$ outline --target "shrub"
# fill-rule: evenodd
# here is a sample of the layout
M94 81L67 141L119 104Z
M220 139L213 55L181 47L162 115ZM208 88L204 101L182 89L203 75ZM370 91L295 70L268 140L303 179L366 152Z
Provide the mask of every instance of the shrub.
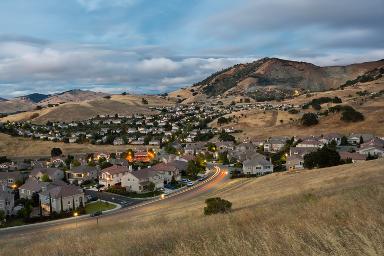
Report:
M341 164L340 163L340 156L338 152L334 149L329 148L328 146L324 146L323 148L319 149L316 151L305 155L304 158L304 167L310 169L317 167L315 168L321 168L333 166Z
M146 104L148 104L148 100L144 98L142 98L142 104L148 105Z
M299 112L299 110L295 109L290 109L288 112L288 113L293 114L298 114Z
M315 125L319 123L318 118L318 116L316 114L312 113L306 113L302 116L301 120L301 124L305 126L310 126Z
M226 200L216 197L217 198L212 198L206 199L205 203L208 205L204 208L204 214L207 215L215 214L220 213L227 213L231 210L232 204L232 203Z
M344 109L344 111L342 113L341 120L345 121L346 122L356 122L363 121L364 119L364 115L361 113L357 111L351 107L351 108Z

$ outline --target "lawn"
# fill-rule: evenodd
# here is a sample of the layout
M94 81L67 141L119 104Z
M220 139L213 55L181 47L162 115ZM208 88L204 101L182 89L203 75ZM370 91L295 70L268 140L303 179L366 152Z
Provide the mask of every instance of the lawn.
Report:
M98 211L104 211L114 209L116 206L113 204L107 202L97 201L98 202L94 202L87 204L86 203L85 209L87 214L91 214Z

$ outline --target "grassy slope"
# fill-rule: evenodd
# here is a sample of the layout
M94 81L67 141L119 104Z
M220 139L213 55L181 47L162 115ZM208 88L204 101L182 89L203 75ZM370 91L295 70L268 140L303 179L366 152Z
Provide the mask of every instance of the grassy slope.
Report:
M111 145L103 145L81 144L69 144L57 142L32 140L28 138L18 137L12 137L6 134L0 133L0 155L13 156L45 156L50 155L51 149L54 147L58 147L62 149L64 154L84 153L95 152L115 152L116 150L119 152L126 150L129 148L145 148L145 146L139 146L121 145L117 146Z
M352 106L356 109L364 114L365 118L364 122L350 123L346 123L340 120L340 114L331 114L327 117L321 119L319 125L306 128L298 125L293 121L301 118L300 114L293 115L280 111L269 111L253 110L234 113L240 118L237 123L231 123L222 127L233 127L244 132L237 135L241 138L248 138L259 137L266 138L271 136L286 135L290 136L297 135L318 135L333 132L337 132L347 134L354 132L356 133L367 132L376 134L380 136L384 136L384 103L384 97L377 98L372 100L367 97L357 97L356 92L367 90L370 92L377 92L384 89L384 79L379 79L381 80L363 84L357 87L350 87L344 90L340 90L317 93L313 96L308 98L304 95L291 100L287 100L286 103L297 105L305 103L310 101L314 98L325 97L333 97L338 96L343 100L343 104L347 104ZM211 125L217 126L215 120ZM327 104L323 104L323 108L326 109ZM311 107L308 111L315 112Z
M200 196L178 204L166 205L156 211L150 207L142 210L140 214L112 223L104 221L97 227L51 233L0 241L0 250L5 255L44 255L153 255L156 251L156 255L384 255L384 178L383 159L354 165L347 165L319 170L305 171L293 174L278 173L256 179L232 180L208 196L221 196L233 202L234 211L230 214L205 217L202 213L203 201L207 196Z
M143 114L155 113L148 107L159 106L167 106L175 103L176 102L172 99L167 100L157 96L113 95L110 100L102 98L89 101L66 103L55 107L21 113L13 115L0 119L0 122L12 121L29 120L33 114L40 114L37 118L33 119L33 122L38 123L45 123L48 121L62 121L67 122L79 120L85 120L96 116L99 114L104 114L115 115L116 113L120 114L129 115L134 113ZM147 99L149 104L145 106L141 101L143 97Z

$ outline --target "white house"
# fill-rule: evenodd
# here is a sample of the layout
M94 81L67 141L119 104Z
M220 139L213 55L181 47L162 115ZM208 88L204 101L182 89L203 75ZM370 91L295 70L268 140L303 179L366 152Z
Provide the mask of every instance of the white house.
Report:
M154 185L155 190L159 189L164 187L164 181L163 177L149 168L145 168L147 169L143 169L136 171L128 172L124 173L123 177L121 179L121 186L125 188L128 191L130 191L138 193L142 193L149 192L150 184L153 183Z
M245 174L258 175L262 175L273 172L273 164L262 156L261 155L259 156L255 156L251 159L247 160L243 162L243 173Z
M122 182L122 179L123 175L130 172L129 168L124 166L114 165L112 166L107 168L101 171L99 177L99 184L103 185L106 187L114 186L115 185Z
M69 185L61 182L59 183L52 183L48 185L46 190L39 193L40 202L43 209L48 212L50 211L50 207L52 206L52 212L59 212L63 211L74 210L80 206L84 206L85 202L85 196L83 191L80 187L73 185Z
M2 211L7 215L12 215L13 207L14 209L14 195L12 191L5 189L7 190L2 190L1 186L0 189L0 211Z
M47 175L51 181L55 181L62 180L64 177L64 173L62 170L55 168L34 168L31 172L29 176L30 177L34 177L38 179L39 181L45 175Z

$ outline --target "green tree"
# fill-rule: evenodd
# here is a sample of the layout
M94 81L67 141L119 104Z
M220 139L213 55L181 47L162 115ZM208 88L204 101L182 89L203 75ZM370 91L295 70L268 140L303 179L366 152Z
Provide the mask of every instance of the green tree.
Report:
M204 214L207 215L215 214L220 213L227 213L231 210L232 204L232 203L226 200L216 197L217 198L212 198L206 199L205 203L208 205L204 208Z
M59 148L52 148L51 152L51 156L53 157L57 157L62 155L63 154L61 149Z
M44 174L43 176L42 174L41 181L44 182L51 182L51 180L48 175L49 174Z
M155 187L155 183L151 182L150 181L147 187L148 191L152 192L155 191L156 185Z
M319 123L318 116L316 114L312 113L306 113L302 116L301 120L301 124L305 126L311 126L315 125Z
M325 146L316 151L305 155L304 158L304 167L309 169L316 168L321 168L333 166L338 165L341 163L339 153L335 150L326 146Z
M6 219L6 215L4 211L2 210L0 210L0 226L4 224L2 223L4 223Z

